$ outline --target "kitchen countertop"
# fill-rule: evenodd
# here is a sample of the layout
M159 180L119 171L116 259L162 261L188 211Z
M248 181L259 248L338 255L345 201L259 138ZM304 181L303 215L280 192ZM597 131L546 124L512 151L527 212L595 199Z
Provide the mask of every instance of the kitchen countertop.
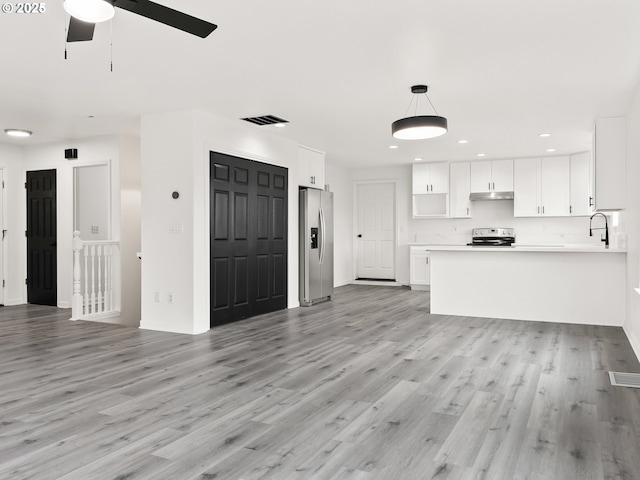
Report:
M437 245L421 243L409 243L409 246L415 246L426 247L431 251L450 251L473 252L532 252L565 253L626 253L626 249L616 248L605 248L604 245L586 244L564 244L534 245L516 244L510 247L486 247L462 245Z

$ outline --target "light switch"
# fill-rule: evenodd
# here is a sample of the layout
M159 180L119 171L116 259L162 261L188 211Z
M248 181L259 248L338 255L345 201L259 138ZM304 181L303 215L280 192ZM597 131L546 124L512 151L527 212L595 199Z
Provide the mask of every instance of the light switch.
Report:
M181 223L169 223L168 226L168 232L171 233L182 233L183 231L183 224Z
M91 227L91 233L94 234L99 234L99 226L93 225Z

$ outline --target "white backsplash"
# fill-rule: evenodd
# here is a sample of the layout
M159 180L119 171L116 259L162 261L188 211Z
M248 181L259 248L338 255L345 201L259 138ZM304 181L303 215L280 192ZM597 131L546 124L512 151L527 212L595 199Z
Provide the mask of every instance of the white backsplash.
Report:
M569 244L600 244L600 236L605 230L596 230L591 238L589 234L589 217L557 217L517 218L513 217L513 200L500 200L498 201L480 201L472 202L472 219L412 219L409 226L408 239L411 243L463 245L471 241L472 229L479 227L502 227L515 229L517 243L530 245ZM607 214L610 234L610 243L614 246L624 247L625 239L623 213ZM593 221L593 228L604 227L603 219L596 217Z

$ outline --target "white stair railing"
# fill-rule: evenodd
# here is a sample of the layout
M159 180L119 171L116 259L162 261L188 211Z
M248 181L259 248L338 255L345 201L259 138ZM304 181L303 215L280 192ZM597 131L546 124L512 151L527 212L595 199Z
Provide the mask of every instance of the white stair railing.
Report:
M72 320L87 320L120 315L120 294L121 290L119 270L120 264L120 247L118 241L105 240L95 241L85 241L81 239L79 231L74 231L73 248L73 281Z

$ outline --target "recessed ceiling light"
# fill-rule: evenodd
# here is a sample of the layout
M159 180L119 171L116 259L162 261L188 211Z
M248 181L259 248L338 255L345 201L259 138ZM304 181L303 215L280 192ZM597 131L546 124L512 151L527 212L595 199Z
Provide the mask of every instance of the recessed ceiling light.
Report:
M390 144L389 149L396 149L399 147L396 145L391 145Z
M463 140L459 140L458 143L460 144L464 144L468 143L468 140L467 140L461 139Z
M415 160L414 161L418 162L423 160L423 158L417 157L413 159Z
M26 130L22 129L16 129L11 128L7 129L4 129L4 131L7 135L15 137L27 137L31 136L33 132L31 131Z
M554 152L557 150L554 148L550 148L545 151L549 152Z
M484 153L477 153L476 156L479 157L484 157L487 155Z
M544 137L549 137L552 135L549 133L541 133L540 132L539 137L546 138Z
M278 128L282 128L286 127L286 124L284 123L277 123L273 125L274 127Z

